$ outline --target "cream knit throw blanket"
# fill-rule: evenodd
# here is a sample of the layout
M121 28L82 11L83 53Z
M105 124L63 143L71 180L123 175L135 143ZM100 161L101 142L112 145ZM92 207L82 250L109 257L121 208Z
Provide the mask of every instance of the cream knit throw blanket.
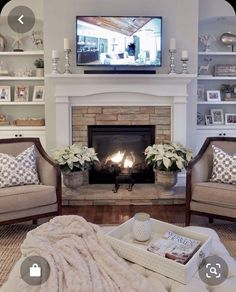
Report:
M106 241L103 232L99 226L89 223L80 216L70 215L68 216L59 216L29 232L21 247L22 254L26 257L36 255L44 257L48 262L50 266L50 275L48 280L40 286L30 286L20 279L17 291L26 292L32 291L49 292L114 292L118 291L131 292L158 292L150 287L146 278L135 271L121 258L114 252Z

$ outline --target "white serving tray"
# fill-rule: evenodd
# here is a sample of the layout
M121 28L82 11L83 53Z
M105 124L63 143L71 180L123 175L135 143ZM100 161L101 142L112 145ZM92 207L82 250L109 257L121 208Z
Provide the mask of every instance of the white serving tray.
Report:
M132 227L134 218L132 218L115 228L106 234L106 238L118 255L125 259L168 277L184 284L188 283L196 272L203 258L210 254L211 246L211 236L191 231L187 229L163 222L155 219L151 219L152 229L152 236L149 245L165 234L169 229L183 236L202 241L199 249L185 265L160 256L151 252L147 251L147 245L139 244L133 242L132 233Z

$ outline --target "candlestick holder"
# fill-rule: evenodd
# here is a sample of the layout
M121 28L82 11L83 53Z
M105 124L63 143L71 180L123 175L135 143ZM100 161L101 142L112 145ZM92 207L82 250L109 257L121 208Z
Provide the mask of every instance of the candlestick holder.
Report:
M182 64L182 69L181 74L188 74L189 73L187 68L187 66L188 68L187 63L189 60L188 58L181 58Z
M59 74L60 72L58 70L59 57L55 57L57 58L52 58L52 74Z
M176 49L169 49L170 57L170 69L169 74L176 74L175 67L175 57Z
M70 74L72 73L70 69L70 57L71 49L66 49L64 50L65 54L65 69L64 74Z

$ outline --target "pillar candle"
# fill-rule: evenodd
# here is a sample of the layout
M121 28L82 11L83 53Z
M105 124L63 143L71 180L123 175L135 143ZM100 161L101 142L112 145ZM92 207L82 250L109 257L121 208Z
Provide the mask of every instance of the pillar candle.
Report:
M176 39L175 38L171 38L170 41L170 50L175 50L176 48Z
M186 60L187 58L188 60L188 51L187 50L183 50L182 53L182 59Z
M52 58L59 58L59 52L56 50L52 50Z
M69 50L70 49L70 45L69 40L68 38L64 38L64 50Z

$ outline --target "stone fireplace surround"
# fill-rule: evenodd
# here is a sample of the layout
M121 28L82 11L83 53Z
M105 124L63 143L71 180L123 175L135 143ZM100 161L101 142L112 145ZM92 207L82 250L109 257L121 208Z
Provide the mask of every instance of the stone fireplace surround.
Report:
M187 120L186 122L188 92L187 87L190 82L194 79L195 75L189 74L177 74L173 75L163 74L98 74L58 74L46 76L54 82L54 91L56 110L56 146L72 144L72 111L73 107L78 107L86 109L86 107L98 108L98 110L104 110L108 107L118 107L129 108L145 110L145 108L152 107L156 108L163 107L163 109L171 108L170 138L174 141L186 144L186 130ZM142 114L139 111L138 115Z

